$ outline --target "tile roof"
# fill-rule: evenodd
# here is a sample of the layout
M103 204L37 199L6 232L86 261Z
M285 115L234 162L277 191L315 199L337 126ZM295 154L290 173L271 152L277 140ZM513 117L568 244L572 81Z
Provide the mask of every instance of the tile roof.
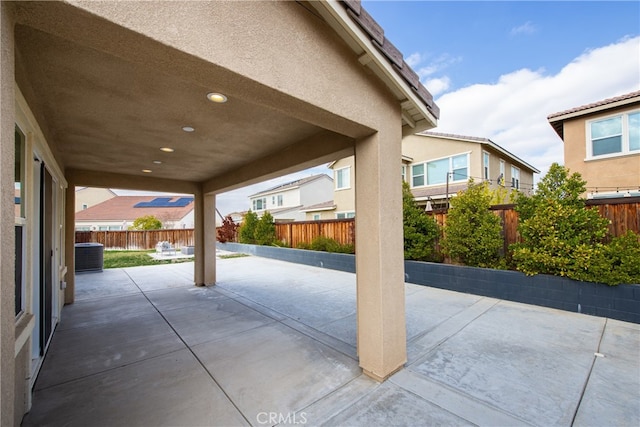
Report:
M551 119L569 114L583 111L598 107L605 106L622 101L630 100L634 98L638 97L640 102L640 91L636 91L627 94L615 97L610 98L600 101L584 105L567 110L551 114L546 118Z
M360 0L343 0L342 3L351 19L359 25L372 40L374 45L385 57L392 65L396 73L406 82L435 118L439 118L440 112L439 108L435 103L431 94L421 82L417 73L404 61L402 53L385 37L384 30L366 10L361 5Z
M446 186L442 185L443 186L431 187L419 188L415 188L411 189L412 192L415 199L425 199L431 197L446 197ZM449 184L449 197L455 194L459 191L464 190L468 187L467 183L462 184Z
M551 114L547 118L550 124L559 136L564 140L564 128L563 124L565 119L567 119L582 116L594 112L606 110L606 109L616 107L612 104L625 105L640 102L640 91L636 91L630 93L577 107L567 110Z
M329 210L337 208L333 200L329 200L331 201L328 201L312 205L305 207L302 208L301 211L306 212L320 210Z
M194 209L194 205L193 200L185 206L181 207L134 207L137 203L150 202L162 196L117 196L81 211L75 214L75 221L132 221L139 217L147 215L153 215L163 222L168 221L179 221ZM163 196L165 197L171 197L173 202L185 196Z
M261 195L267 194L269 193L282 191L301 186L316 180L324 177L328 178L332 181L334 180L326 174L318 174L303 178L278 185L259 192L249 196L250 198Z

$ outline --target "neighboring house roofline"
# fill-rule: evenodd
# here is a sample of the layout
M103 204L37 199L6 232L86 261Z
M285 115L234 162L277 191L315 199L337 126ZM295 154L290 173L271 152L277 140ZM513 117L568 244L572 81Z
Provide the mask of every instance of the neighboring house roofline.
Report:
M577 107L567 110L551 114L547 118L549 122L559 136L564 142L564 137L563 124L565 120L580 117L586 115L608 110L636 103L640 103L640 91L636 91L630 93Z
M540 173L540 170L531 165L517 156L505 149L488 138L468 136L444 133L426 131L416 134L418 136L429 136L447 139L471 142L489 146L514 161L535 173Z
M265 196L278 193L284 191L298 188L304 185L308 184L324 177L328 178L329 180L333 181L333 178L326 174L322 173L323 174L312 175L312 176L300 179L277 185L277 186L266 189L254 194L250 195L249 198L252 198L260 196Z
M258 211L255 213L259 213L268 212L273 215L277 214L275 215L285 213L291 211L300 211L302 206L303 205L296 205L298 206L287 207L275 209L266 209L263 211Z
M104 187L90 187L83 186L79 187L76 187L75 190L76 193L81 191L93 188L103 189L106 190L114 196L118 196L117 195L112 189Z
M192 199L186 206L174 207L149 207L135 208L134 206L141 202L149 202L159 197L157 196L117 196L81 211L75 213L75 223L83 222L82 223L94 221L132 221L142 216L153 215L164 222L173 222L180 221L193 211L194 207L194 202ZM184 196L174 196L166 195L174 199L178 199Z
M335 205L333 200L329 201L328 201L313 205L308 206L301 209L299 209L303 212L329 211L332 210L336 209L336 205Z

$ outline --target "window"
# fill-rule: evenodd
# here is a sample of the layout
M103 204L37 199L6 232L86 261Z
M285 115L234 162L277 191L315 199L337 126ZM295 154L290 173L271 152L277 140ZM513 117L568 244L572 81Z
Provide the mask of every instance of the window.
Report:
M443 184L447 182L447 176L450 171L450 158L446 158L440 160L428 162L427 165L427 185L439 184Z
M401 170L401 175L403 183L405 180L406 182L406 166L404 165L402 165Z
M424 164L419 164L417 165L413 165L412 168L412 186L414 187L421 186L425 185L424 166Z
M253 202L253 210L255 211L262 210L266 209L267 205L266 207L267 199L265 198L260 198L258 199L254 199Z
M515 189L519 189L520 183L520 171L517 167L513 166L511 168L512 188Z
M277 198L277 206L283 206L283 195L278 195Z
M466 181L468 178L468 167L467 169L468 161L468 157L465 153L465 155L459 155L451 158L452 160L452 181Z
M313 216L313 220L315 221L320 220L321 216L320 214L314 214Z
M341 219L354 218L355 216L355 212L340 212L342 213L337 213L336 216L337 219Z
M335 171L336 190L345 189L350 188L350 166L345 168L339 169Z
M500 160L500 174L498 180L498 184L502 186L506 185L505 184L505 162L504 160Z
M272 205L275 205L276 203L276 197L274 196L272 196L272 202L271 200Z
M86 204L82 204L82 210L84 210L88 209L88 205Z
M640 151L640 111L632 112L587 122L587 158L608 157L627 154Z
M490 170L489 166L490 156L488 152L484 151L483 152L483 165L484 179L489 181L490 177Z
M447 181L452 182L466 181L468 178L468 165L469 157L467 153L435 160L420 164L412 165L412 187L430 185L445 184Z

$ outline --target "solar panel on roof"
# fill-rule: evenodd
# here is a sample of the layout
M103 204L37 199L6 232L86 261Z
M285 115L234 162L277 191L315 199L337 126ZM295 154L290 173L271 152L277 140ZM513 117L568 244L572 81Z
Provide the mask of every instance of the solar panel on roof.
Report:
M176 200L172 202L172 198L168 197L159 197L150 201L137 203L133 208L147 208L152 207L157 208L161 208L165 207L172 208L174 207L179 208L188 206L194 199L191 197L181 197Z

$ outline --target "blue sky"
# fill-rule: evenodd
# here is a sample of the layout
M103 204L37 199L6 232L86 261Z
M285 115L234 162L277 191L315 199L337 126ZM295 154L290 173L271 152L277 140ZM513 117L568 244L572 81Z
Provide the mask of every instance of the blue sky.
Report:
M434 131L488 138L542 171L537 181L554 161L563 164L563 144L546 120L550 114L616 96L640 90L640 1L613 2L609 1L566 2L478 1L380 1L364 0L362 5L384 29L386 37L402 52L405 59L420 76L422 82L433 95L441 110L441 117ZM248 196L269 187L317 173L331 173L325 166L315 168L217 196L217 205L222 214L249 209Z
M501 75L520 69L542 70L549 75L554 75L575 58L587 50L607 45L629 36L637 36L640 30L640 2L633 1L613 2L606 1L572 2L539 1L531 2L496 1L365 1L361 4L384 29L386 37L403 52L405 59L420 57L420 62L411 64L425 78L425 72L434 77L445 76L450 80L449 91L473 84L496 82ZM435 96L441 94L441 88L436 85L430 89Z

